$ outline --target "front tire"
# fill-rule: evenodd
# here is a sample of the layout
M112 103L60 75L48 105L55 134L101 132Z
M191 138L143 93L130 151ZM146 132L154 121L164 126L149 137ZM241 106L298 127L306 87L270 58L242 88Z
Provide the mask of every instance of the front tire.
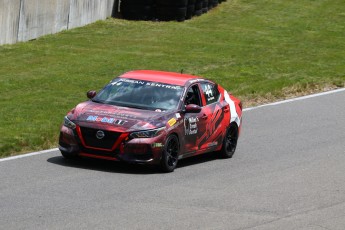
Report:
M234 154L237 146L238 136L238 128L236 123L231 123L229 128L228 128L225 136L223 140L223 143L222 148L220 151L220 153L221 157L226 158L232 158L232 157Z
M74 159L78 158L78 155L74 153L69 153L64 151L60 151L62 156L66 159Z
M173 172L177 165L178 159L178 154L180 149L179 142L179 141L176 135L170 135L167 139L165 143L163 153L162 151L162 156L160 164L161 170L164 172Z

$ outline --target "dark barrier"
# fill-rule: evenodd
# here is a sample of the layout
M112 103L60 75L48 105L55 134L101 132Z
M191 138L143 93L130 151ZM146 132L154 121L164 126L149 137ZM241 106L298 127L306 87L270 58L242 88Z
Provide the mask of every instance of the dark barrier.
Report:
M120 7L119 7L122 18L130 20L148 20L171 21L183 21L187 19L190 19L194 16L199 16L204 13L226 0L121 0L119 3Z
M0 0L0 45L5 44L12 44L21 41L26 41L37 38L44 35L56 33L64 30L82 26L112 16L132 20L148 20L171 21L183 21L194 16L199 16L225 0Z

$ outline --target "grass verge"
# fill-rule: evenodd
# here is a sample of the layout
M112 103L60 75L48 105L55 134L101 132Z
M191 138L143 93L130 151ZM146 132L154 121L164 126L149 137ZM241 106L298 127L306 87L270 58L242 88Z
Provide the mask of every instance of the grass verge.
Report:
M80 101L86 100L85 92L91 89L99 89L115 76L132 69L153 69L179 72L182 68L185 73L200 75L218 82L235 95L242 99L247 106L333 88L344 87L345 81L345 5L342 0L274 0L234 0L226 2L204 15L182 23L172 22L138 22L113 19L97 22L88 26L43 37L31 42L0 46L0 158L25 152L56 147L61 123L64 115Z

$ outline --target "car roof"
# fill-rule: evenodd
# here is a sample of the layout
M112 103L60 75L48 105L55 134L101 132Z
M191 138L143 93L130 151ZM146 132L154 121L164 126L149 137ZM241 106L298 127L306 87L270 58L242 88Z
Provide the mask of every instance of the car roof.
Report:
M204 79L201 77L195 76L187 74L176 73L172 72L159 71L151 70L134 70L136 71L131 71L123 74L119 77L126 78L140 80L152 81L157 82L168 84L173 84L181 86L183 86L189 81L195 79Z

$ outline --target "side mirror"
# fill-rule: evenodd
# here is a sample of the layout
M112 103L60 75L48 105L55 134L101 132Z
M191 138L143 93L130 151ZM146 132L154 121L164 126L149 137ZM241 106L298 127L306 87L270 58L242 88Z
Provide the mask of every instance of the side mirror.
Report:
M87 97L90 99L94 98L96 96L97 92L95 91L88 91L87 93Z
M187 105L186 105L185 109L185 113L199 113L201 111L201 107L197 105L193 104L189 104Z

